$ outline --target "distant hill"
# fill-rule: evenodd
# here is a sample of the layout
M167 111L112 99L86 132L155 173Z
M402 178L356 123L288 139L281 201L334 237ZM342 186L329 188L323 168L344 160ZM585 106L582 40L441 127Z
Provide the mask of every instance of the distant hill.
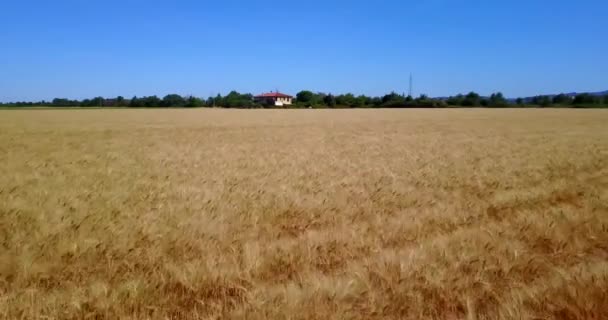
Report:
M592 92L575 92L563 93L565 95L573 98L578 95L586 93L595 96L607 96L608 94L608 90L604 90L606 91ZM522 97L523 100L527 103L531 101L532 101L535 96L529 96L527 97ZM434 99L442 100L444 101L448 99L450 97L446 96L440 96L438 97L434 97ZM552 98L559 94L540 94L536 96L547 96L551 98ZM507 101L514 103L517 99L518 98L510 97L512 98L507 98ZM482 96L479 98L484 99L489 99L489 96ZM466 95L466 93L463 94Z
M598 96L603 96L608 95L608 90L604 91L598 92L579 92L581 93L574 92L566 93L567 96L569 96L573 97L579 94L583 93L587 93L591 95Z
M575 92L563 93L567 96L572 97L578 96L577 95L586 93L595 96L604 96L608 95L608 90L604 91L594 92ZM552 98L559 94L540 94L537 96L547 96L551 98ZM523 97L524 101L528 102L532 100L535 96L531 96L527 97ZM513 102L517 99L515 98L510 98L506 100Z
M575 92L563 93L566 95L570 97L574 97L577 95L585 93L595 96L604 96L608 95L608 90L604 90L606 91L592 92ZM559 94L540 94L536 96L549 96L551 98ZM448 99L450 97L446 96L442 96L440 97L435 97L435 99L444 100ZM526 101L532 100L535 96L531 96L527 97L521 97ZM517 99L512 97L507 99L507 100L511 101L515 101ZM481 96L481 98L485 99L490 98L487 96Z
M574 97L580 94L589 94L595 96L604 96L608 94L608 90L604 91L596 92L576 92L562 93L558 93L561 94L565 94L565 95L570 97ZM548 96L553 97L557 95L559 94L557 94L546 94L541 96ZM531 97L525 97L528 98L533 98Z

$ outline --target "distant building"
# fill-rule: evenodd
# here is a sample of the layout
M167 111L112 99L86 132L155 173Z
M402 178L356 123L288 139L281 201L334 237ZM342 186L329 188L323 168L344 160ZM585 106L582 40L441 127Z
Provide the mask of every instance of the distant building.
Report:
M254 100L259 103L266 105L277 106L285 106L292 105L293 101L293 97L289 95L284 94L277 92L272 92L268 93L265 93L254 97Z

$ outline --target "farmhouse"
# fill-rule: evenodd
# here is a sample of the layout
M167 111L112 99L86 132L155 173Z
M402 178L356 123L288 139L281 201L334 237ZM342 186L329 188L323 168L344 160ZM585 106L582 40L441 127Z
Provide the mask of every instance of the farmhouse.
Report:
M265 93L254 97L255 101L262 104L276 106L283 106L292 105L293 101L293 97L289 95L284 94L277 92L271 92L269 93Z

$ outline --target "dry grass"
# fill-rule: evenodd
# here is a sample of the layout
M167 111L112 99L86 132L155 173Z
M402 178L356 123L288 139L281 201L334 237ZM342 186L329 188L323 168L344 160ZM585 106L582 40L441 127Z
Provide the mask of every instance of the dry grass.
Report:
M41 110L33 111L0 111L0 318L45 318L210 319L214 318L251 319L606 319L608 306L608 111L599 110L238 110Z

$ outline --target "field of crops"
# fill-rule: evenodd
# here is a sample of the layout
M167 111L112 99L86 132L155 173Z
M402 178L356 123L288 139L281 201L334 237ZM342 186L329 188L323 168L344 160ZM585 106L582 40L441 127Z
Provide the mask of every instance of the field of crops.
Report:
M253 319L606 319L608 306L608 111L563 109L321 110L157 110L0 110L0 318L16 318Z

